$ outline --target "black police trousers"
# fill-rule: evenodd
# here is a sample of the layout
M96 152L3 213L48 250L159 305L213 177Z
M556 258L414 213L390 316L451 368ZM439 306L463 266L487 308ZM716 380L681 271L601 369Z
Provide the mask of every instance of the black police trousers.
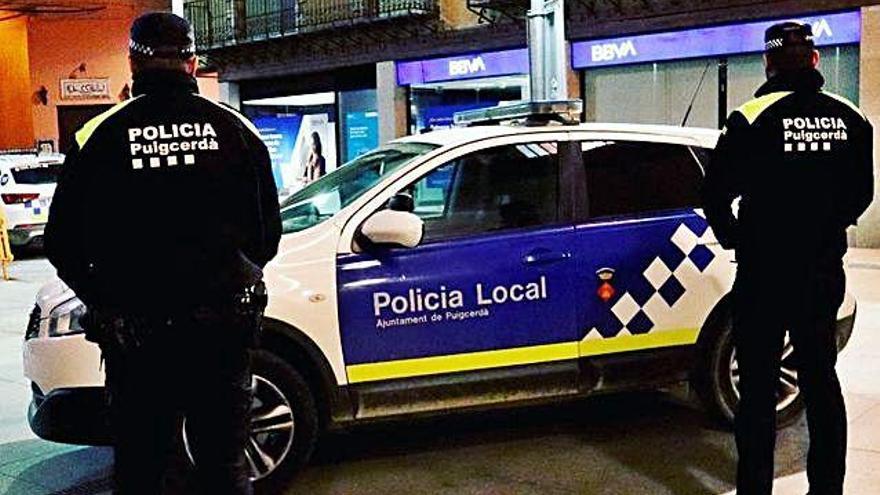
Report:
M742 495L766 495L772 492L776 430L775 410L780 382L780 367L785 331L790 331L798 382L806 406L809 436L807 471L811 495L842 495L845 467L847 424L844 402L835 368L837 358L836 337L836 313L844 298L845 276L841 261L792 263L787 267L780 267L786 261L779 259L776 264L740 264L734 288L734 339L739 367L741 401L735 421L736 442L739 456L737 471L737 494Z
M195 491L207 494L251 494L252 490L244 450L248 437L249 414L251 403L250 344L254 330L244 323L239 324L228 309L202 308L195 312L172 318L145 318L147 334L136 348L122 350L101 346L105 363L111 427L114 435L114 494L162 494L166 471L180 444L181 423L187 434L186 448L195 460L194 477Z

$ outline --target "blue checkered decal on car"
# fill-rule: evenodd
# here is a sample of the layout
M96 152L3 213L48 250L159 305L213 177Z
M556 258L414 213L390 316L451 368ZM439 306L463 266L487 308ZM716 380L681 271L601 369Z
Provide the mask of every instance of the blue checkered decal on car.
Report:
M712 234L708 230L708 224L702 216L696 214L685 217L669 239L659 249L656 255L641 268L641 276L628 279L625 289L612 303L610 310L612 316L604 318L598 327L602 336L606 338L628 333L634 335L650 333L655 327L657 318L664 312L668 312L679 303L688 290L688 279L693 279L695 273L703 273L716 258L716 254L707 246L703 238Z
M38 202L35 206L34 202L29 200L24 203L24 207L31 210L34 215L40 215L42 211L41 207Z
M36 199L24 201L21 205L34 216L38 217L49 213L51 202L53 198L50 196L41 196Z

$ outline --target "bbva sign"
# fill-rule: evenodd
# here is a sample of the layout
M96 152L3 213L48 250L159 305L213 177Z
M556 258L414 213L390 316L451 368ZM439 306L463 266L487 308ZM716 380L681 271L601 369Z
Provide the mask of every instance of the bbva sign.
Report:
M613 61L636 56L638 55L635 44L632 40L628 40L618 43L612 43L596 44L591 47L592 61L597 62Z
M451 60L448 67L450 76L464 76L471 75L476 73L483 72L487 70L485 63L481 55L468 59Z

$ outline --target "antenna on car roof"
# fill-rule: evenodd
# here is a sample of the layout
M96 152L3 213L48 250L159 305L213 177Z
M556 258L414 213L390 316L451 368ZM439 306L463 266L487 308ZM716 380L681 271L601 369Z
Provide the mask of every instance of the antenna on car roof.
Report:
M709 69L711 66L712 61L711 60L706 63L700 79L692 97L689 105L686 111L683 119L681 123L681 127L685 127L693 109L696 100L704 84L705 79Z

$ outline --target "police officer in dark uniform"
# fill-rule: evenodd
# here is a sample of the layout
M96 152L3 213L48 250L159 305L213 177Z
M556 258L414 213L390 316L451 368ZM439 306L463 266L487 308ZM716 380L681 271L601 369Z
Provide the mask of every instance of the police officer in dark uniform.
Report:
M738 494L771 494L781 353L786 329L790 332L796 358L797 380L806 404L810 438L807 469L811 495L842 494L846 448L846 415L835 367L837 356L835 329L836 314L844 296L845 282L842 258L847 248L846 231L867 208L873 197L873 157L872 128L863 113L845 98L823 91L824 78L817 69L819 61L810 25L787 21L767 29L765 60L768 81L756 92L756 98L731 113L708 168L704 193L704 205L707 218L723 248L736 250L738 268L733 293L733 332L739 366L741 403L736 418L736 438L739 457L737 476ZM733 214L732 201L741 197L738 216Z
M111 424L115 440L115 478L117 494L156 494L162 491L164 473L183 420L200 490L212 494L251 494L245 450L251 401L250 350L255 344L258 322L263 307L262 268L276 254L280 235L279 207L268 154L253 126L242 115L200 96L194 76L197 66L192 29L186 20L168 13L152 13L139 17L132 25L129 55L133 77L133 97L91 120L77 132L56 191L46 235L47 254L60 276L87 305L86 336L100 345L105 366Z

